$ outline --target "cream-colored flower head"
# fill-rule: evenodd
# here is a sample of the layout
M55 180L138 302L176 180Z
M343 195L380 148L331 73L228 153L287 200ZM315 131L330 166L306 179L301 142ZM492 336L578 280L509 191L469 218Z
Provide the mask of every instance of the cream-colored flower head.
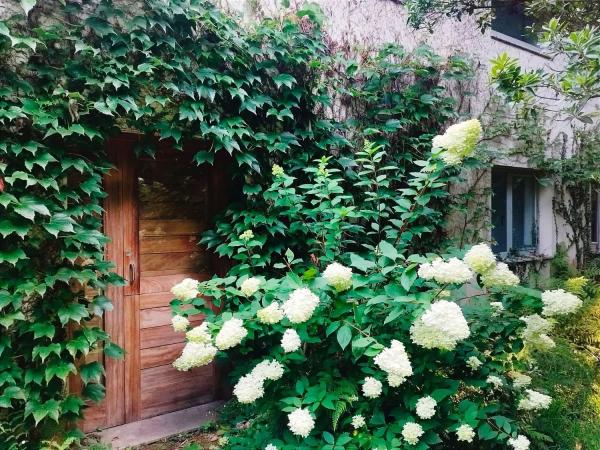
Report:
M432 143L433 148L440 150L439 155L447 165L458 165L466 158L472 155L481 136L482 130L480 122L476 119L472 119L450 126L443 135L434 136Z

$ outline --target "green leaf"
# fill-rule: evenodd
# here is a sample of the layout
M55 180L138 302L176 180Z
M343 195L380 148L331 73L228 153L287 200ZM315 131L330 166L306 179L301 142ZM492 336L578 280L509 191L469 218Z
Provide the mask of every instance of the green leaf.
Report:
M344 349L347 347L350 342L352 338L352 330L350 326L346 325L340 327L337 332L337 340L341 348Z
M125 354L124 350L119 346L113 343L106 343L104 349L104 353L109 357L117 359L123 359Z
M95 361L90 363L86 364L80 366L79 370L79 374L84 384L87 384L91 382L95 382L99 383L102 375L104 374L104 370L102 365L99 362Z
M64 325L70 321L73 321L79 323L83 318L87 318L89 316L89 312L87 310L84 305L76 303L71 303L59 309L57 313L62 324Z
M42 226L51 234L57 238L59 232L74 232L74 227L75 221L70 217L63 213L57 213L52 216L49 222Z
M371 269L377 266L376 265L373 261L369 261L354 253L351 253L350 256L351 261L350 265L364 272L366 272Z
M11 250L0 251L0 263L8 263L14 266L20 260L29 259L22 248L15 248Z
M1 315L0 316L0 325L4 326L5 328L9 328L14 323L17 321L25 321L25 317L24 315L21 311L17 311L12 313Z
M88 398L93 401L97 402L101 401L104 397L105 392L105 388L101 384L95 383L86 384L82 390L82 395L86 398Z
M60 360L54 360L49 363L44 372L45 376L45 380L47 384L52 378L58 378L65 382L69 374L78 372L73 363Z
M0 234L5 238L13 233L17 234L19 237L24 238L31 228L27 225L22 223L16 222L6 219L2 219L0 222Z
M393 245L385 241L381 241L378 246L380 251L382 255L392 260L395 260L399 255L397 251Z
M25 409L25 416L33 415L36 425L45 418L48 417L52 419L57 423L60 413L60 406L57 400L52 399L40 404L38 401L32 401L27 403Z
M49 216L50 212L48 208L36 198L31 196L25 196L20 198L17 206L14 207L14 211L18 214L24 217L29 220L33 221L36 213L42 215Z

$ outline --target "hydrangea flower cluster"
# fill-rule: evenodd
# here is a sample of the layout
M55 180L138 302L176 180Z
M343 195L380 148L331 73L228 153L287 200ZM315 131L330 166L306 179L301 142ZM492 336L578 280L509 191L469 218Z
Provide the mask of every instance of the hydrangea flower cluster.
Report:
M515 372L510 374L513 381L513 387L516 389L521 389L530 385L532 380L530 376L520 373Z
M414 422L408 422L404 424L401 432L404 439L411 445L416 445L419 441L420 437L425 433L421 425Z
M526 323L526 327L522 333L522 339L529 344L544 349L549 349L554 347L555 345L554 341L546 334L552 330L552 323L537 314L533 314L531 315L522 317L519 319Z
M257 311L257 317L260 322L266 324L274 324L280 322L284 316L284 312L280 307L278 302L273 302L268 306Z
M261 282L262 281L255 277L246 278L242 283L240 287L241 292L247 297L251 296L258 291Z
M480 359L475 356L470 356L467 361L467 366L472 370L477 370L483 363Z
M486 381L487 383L492 385L494 389L500 389L504 384L503 380L499 377L495 375L491 375L487 377Z
M293 434L306 438L310 433L314 427L315 422L310 412L306 409L297 408L288 414L288 427Z
M278 449L275 445L271 444L268 444L265 448L264 450L278 450Z
M188 342L184 347L182 353L173 363L173 367L181 371L186 371L192 368L203 366L209 364L214 358L218 350L211 343L206 343Z
M247 334L247 330L244 328L242 319L233 318L224 322L221 329L215 339L215 345L220 350L225 350L237 346Z
M211 343L212 338L210 333L208 329L209 322L204 321L201 325L193 328L186 333L186 338L189 342L200 343Z
M444 149L439 155L447 165L458 165L466 158L472 155L479 140L482 132L481 123L476 119L471 119L457 124L451 125L444 134L435 136L432 141L432 145L434 149Z
M351 425L352 425L354 429L358 429L365 426L366 424L365 418L361 415L359 414L352 417Z
M515 438L510 438L508 441L508 445L512 446L514 450L528 450L530 446L530 442L528 438L527 437L522 435L519 435Z
M570 314L575 312L582 306L583 302L575 295L562 289L544 291L541 296L544 307L543 306L542 314L547 317Z
M300 288L293 291L290 295L287 301L283 303L282 308L286 317L293 323L303 323L310 319L319 302L319 298L307 288Z
M552 397L531 389L527 389L525 392L526 396L519 401L518 407L519 409L529 411L533 411L547 409L550 405L552 401Z
M498 263L493 269L488 272L482 274L481 279L483 284L487 287L499 287L514 286L518 285L520 281L517 275L514 274L509 268L507 264L503 263Z
M190 322L189 321L186 317L180 315L176 315L172 317L171 321L174 331L178 332L182 332L186 331L189 326Z
M472 442L475 436L475 432L474 430L470 425L466 424L462 424L456 431L458 441L464 441L470 443Z
M297 332L293 329L287 329L284 333L281 340L281 345L285 353L289 353L297 351L301 346L301 340Z
M329 285L335 288L339 292L341 292L350 289L352 286L352 269L335 262L328 265L323 273L323 276Z
M472 279L473 273L466 263L457 258L453 257L446 262L442 259L438 258L429 263L421 264L418 270L418 276L424 279L429 280L433 279L440 284L447 284L449 283L462 284Z
M276 164L275 163L272 167L272 175L275 177L279 177L284 175L285 173L284 169L280 166Z
M241 377L233 388L233 393L239 402L246 404L251 403L264 396L264 384L266 380L278 380L283 376L284 370L283 366L278 361L272 360L265 360L260 363L248 374Z
M435 348L450 350L454 349L458 341L465 339L470 335L470 331L461 309L457 304L444 300L432 304L426 312L418 319L414 322L410 329L411 340L416 344L428 349Z
M396 340L392 340L390 347L386 348L374 358L375 364L388 375L388 384L393 387L396 387L403 383L407 377L411 376L413 372L412 367L404 346L403 343Z
M366 377L362 386L362 391L364 396L368 398L375 398L379 397L382 393L382 389L383 385L380 381L373 377Z
M431 396L427 396L419 399L416 404L416 414L422 419L429 419L435 415L435 410L437 403L435 399Z
M252 230L245 230L241 235L240 233L239 239L245 242L247 242L254 238L254 234Z
M175 285L171 288L171 292L174 296L176 298L180 300L186 300L191 298L195 298L198 294L198 289L199 281L190 278L186 278Z
M465 255L463 259L473 271L481 274L486 273L494 269L496 265L496 258L490 247L486 244L483 243L472 246L470 249Z

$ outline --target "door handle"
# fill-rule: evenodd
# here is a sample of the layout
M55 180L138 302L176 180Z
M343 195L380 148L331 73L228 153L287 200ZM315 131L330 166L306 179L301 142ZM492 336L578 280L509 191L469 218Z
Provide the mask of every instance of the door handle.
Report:
M130 261L129 268L129 277L130 283L128 284L132 285L136 280L136 268L135 263L131 262Z

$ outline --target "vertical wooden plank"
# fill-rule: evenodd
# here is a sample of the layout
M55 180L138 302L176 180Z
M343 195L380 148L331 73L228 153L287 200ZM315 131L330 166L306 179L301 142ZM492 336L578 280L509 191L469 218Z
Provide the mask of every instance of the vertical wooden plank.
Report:
M126 343L125 376L125 419L127 423L141 419L141 371L140 362L140 325L139 321L140 299L140 295L132 295L130 296L125 296L125 317L127 317L127 321L125 325Z
M122 202L122 180L123 174L118 166L119 160L118 155L123 149L109 143L109 156L113 162L117 164L117 170L112 170L105 176L105 189L108 195L104 203L104 232L111 239L106 248L106 259L111 261L116 265L115 270L119 275L124 276L124 271L122 223L124 219L121 206ZM106 363L106 386L105 411L106 416L105 425L107 427L119 425L125 423L125 414L123 393L125 374L125 365L123 360L107 358ZM111 299L113 304L113 310L105 314L105 329L113 341L121 347L125 347L125 335L123 326L125 319L124 312L123 287L108 286L106 296Z

